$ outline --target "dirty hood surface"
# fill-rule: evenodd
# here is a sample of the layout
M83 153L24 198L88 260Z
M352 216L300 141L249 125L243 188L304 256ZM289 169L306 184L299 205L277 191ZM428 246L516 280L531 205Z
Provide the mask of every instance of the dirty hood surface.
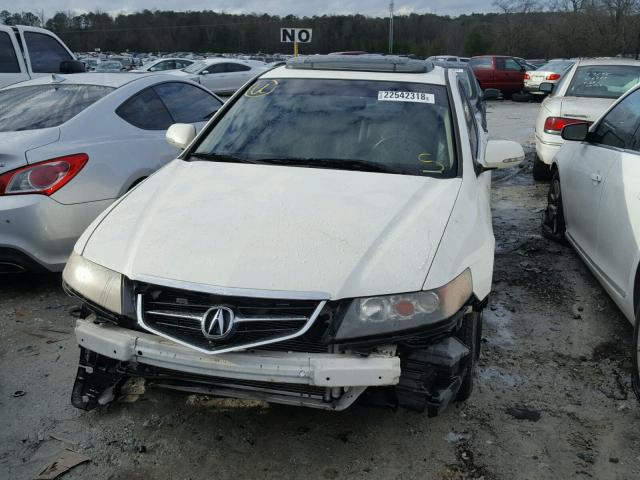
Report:
M23 166L27 165L27 151L58 141L60 136L60 130L57 126L52 128L20 131L6 132L0 132L0 174Z
M327 293L332 299L421 290L463 180L323 169L175 160L135 189L106 215L91 234L83 235L87 244L75 246L86 258L134 279L144 275L225 287Z

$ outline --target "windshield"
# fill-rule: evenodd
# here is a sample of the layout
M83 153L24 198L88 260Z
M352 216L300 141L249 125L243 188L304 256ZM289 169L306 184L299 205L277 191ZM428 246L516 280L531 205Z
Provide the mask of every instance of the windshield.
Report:
M0 90L0 132L31 130L58 126L72 118L98 100L114 90L110 87L87 85L36 85Z
M310 167L363 170L414 175L427 175L443 177L455 176L457 172L454 149L454 135L447 92L445 86L392 82L308 79L260 79L232 106L207 135L194 153L195 157L224 161L241 161Z
M206 62L202 61L197 61L187 67L182 69L182 71L191 74L196 73L202 69L203 68L207 66Z
M538 70L541 71L557 73L561 73L563 72L572 66L574 62L566 61L551 61L539 67Z
M619 97L635 85L640 81L640 67L634 66L612 65L596 65L594 66L585 66L577 68L565 95L566 96L608 98L615 99Z

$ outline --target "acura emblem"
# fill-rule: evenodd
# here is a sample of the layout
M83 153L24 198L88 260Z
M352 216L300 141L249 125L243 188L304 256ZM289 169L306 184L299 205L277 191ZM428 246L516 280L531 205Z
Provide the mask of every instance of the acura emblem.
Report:
M234 330L234 324L235 314L230 308L222 306L214 306L205 312L200 321L201 323L201 330L204 336L208 339L222 339L228 336Z

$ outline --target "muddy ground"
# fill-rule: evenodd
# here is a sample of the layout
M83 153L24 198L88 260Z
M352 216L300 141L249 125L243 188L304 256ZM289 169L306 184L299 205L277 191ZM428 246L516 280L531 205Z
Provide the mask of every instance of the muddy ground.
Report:
M299 478L556 479L573 478L626 479L640 478L640 407L630 391L630 326L571 248L546 241L539 233L540 212L545 204L546 185L532 182L529 161L524 167L495 181L493 193L494 225L497 243L493 295L485 316L484 345L475 392L467 403L453 405L437 419L406 411L393 411L357 406L340 413L211 399L164 391L149 391L135 403L120 403L87 413L72 408L69 399L79 353L72 333L74 321L67 313L74 303L61 291L59 276L0 278L0 479L31 479L64 448L72 448L92 459L63 476L67 479L180 479ZM490 127L495 138L517 139L530 150L537 104L492 103L489 109Z

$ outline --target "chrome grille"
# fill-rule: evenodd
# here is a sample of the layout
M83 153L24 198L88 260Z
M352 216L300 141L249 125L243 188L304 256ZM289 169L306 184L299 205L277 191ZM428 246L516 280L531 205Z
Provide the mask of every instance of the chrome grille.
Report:
M177 288L146 284L141 284L136 287L138 324L144 329L205 353L221 353L246 349L289 351L327 352L327 347L318 341L302 337L310 330L326 302L317 300L279 299L232 296L183 290ZM218 308L230 309L233 313L232 330L219 338L212 338L205 317Z

